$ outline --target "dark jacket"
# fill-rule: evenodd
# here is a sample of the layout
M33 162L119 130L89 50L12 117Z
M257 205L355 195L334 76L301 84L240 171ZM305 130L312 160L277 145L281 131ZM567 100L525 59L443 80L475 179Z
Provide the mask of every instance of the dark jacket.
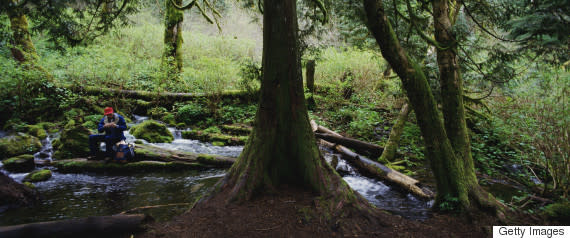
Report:
M115 139L118 141L123 140L127 139L126 138L123 133L123 131L127 130L127 126L125 121L123 117L116 113L114 113L114 118L113 122L118 126L114 128L108 127L110 128L104 128L104 127L107 117L105 116L102 118L98 125L98 130L100 133L105 132L105 137L108 139Z

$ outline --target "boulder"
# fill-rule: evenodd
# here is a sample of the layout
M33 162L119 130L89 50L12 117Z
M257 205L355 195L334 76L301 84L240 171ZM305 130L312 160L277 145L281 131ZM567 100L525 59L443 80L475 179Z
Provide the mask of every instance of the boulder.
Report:
M156 121L152 120L147 120L142 123L131 128L130 133L138 139L143 139L151 143L171 143L174 139L172 133L168 130L166 126Z
M27 172L31 171L35 168L34 157L33 155L25 154L24 155L20 155L12 158L7 159L3 161L3 165L6 170L12 172Z
M44 139L47 137L47 133L45 129L41 125L37 124L39 125L28 125L27 128L27 133L40 139Z
M81 157L85 157L89 155L89 139L90 131L82 125L78 124L73 120L70 120L66 125L59 139L53 143L55 151L54 157L58 159L67 159Z
M33 190L27 187L22 184L16 182L11 178L1 172L0 173L0 206L22 206L31 205L39 199L37 193Z
M5 137L0 139L0 159L5 159L24 154L32 154L40 150L42 146L40 140L36 137L21 133L16 134L18 135L13 135Z
M46 169L42 169L42 170L33 171L26 176L23 181L26 182L37 182L46 181L52 177L52 173L50 170Z

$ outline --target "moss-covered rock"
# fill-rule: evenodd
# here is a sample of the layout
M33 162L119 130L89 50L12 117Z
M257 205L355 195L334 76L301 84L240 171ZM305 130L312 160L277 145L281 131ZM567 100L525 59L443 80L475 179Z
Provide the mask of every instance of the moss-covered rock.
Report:
M46 169L42 169L42 170L33 171L26 176L23 181L26 182L38 182L45 181L49 180L52 176L52 172L50 170Z
M50 122L42 122L37 124L39 126L40 126L49 133L55 133L59 131L59 130L58 126L54 123Z
M5 137L0 139L0 159L5 159L24 154L32 154L40 150L42 146L40 140L36 137L21 133L16 134L18 135L13 135Z
M89 144L88 140L90 133L90 131L82 125L77 124L74 120L70 120L65 126L58 141L53 143L55 151L54 157L58 159L67 159L79 157L85 157L89 155Z
M544 213L551 219L553 220L566 221L570 221L570 202L559 202L557 203L551 204L545 207Z
M161 120L165 123L169 125L174 126L176 125L176 122L174 114L168 113L162 117Z
M172 133L168 130L166 126L156 121L148 120L144 122L131 128L130 133L138 139L143 139L151 143L171 143L174 139Z
M34 155L25 154L24 155L20 155L12 158L7 159L3 161L4 167L7 171L14 172L28 172L34 170L35 166L34 159Z
M40 139L44 139L47 137L47 133L43 126L38 124L39 125L28 125L27 133Z

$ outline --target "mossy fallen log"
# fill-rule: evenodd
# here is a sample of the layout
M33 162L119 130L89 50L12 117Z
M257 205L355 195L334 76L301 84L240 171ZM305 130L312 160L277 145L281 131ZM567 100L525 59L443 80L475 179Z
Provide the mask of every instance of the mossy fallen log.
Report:
M194 170L198 170L215 167L214 166L202 164L197 162L173 162L151 161L140 161L136 162L120 163L88 160L83 158L73 159L57 161L52 164L56 167L58 172L65 173L99 172L102 173L131 173L144 172L167 171Z
M247 140L248 136L236 136L217 133L209 133L205 131L199 130L195 130L191 131L182 131L182 138L189 139L198 140L208 142L216 143L221 146L230 145L244 145Z
M0 237L6 238L29 237L103 237L107 235L111 235L111 237L127 237L133 233L141 231L145 229L145 224L153 219L148 216L141 214L136 214L132 215L125 215L103 216L82 218L66 220L42 222L0 227Z
M211 96L211 94L203 93L184 93L162 92L155 92L136 90L125 90L92 86L72 85L64 85L62 86L76 93L82 93L88 95L94 95L98 96L102 94L109 94L115 96L122 96L134 99L139 99L152 101L153 100L172 100L179 101L194 100L200 98L205 98ZM225 90L219 96L223 99L230 99L251 100L251 94L246 91L234 90Z
M108 162L97 160L88 160L85 158L79 158L56 161L52 163L58 170L58 172L69 173L92 172L129 173L157 171L198 170L212 168L229 168L235 162L235 158L217 155L199 154L188 152L165 149L146 144L136 144L135 147L136 154L133 162L124 163L118 163L113 161Z
M377 145L370 143L350 138L339 136L333 134L327 133L320 133L316 132L315 134L316 138L322 139L328 141L345 146L351 148L355 150L359 153L368 155L372 157L379 157L382 153L384 149Z
M386 166L362 156L341 145L339 145L320 139L320 143L342 154L345 159L359 170L363 174L383 180L395 185L423 199L431 199L434 197L434 193L428 189L419 187L419 181L392 169ZM327 133L333 135L340 136L339 134L331 130L318 125L314 121L310 121L313 131Z

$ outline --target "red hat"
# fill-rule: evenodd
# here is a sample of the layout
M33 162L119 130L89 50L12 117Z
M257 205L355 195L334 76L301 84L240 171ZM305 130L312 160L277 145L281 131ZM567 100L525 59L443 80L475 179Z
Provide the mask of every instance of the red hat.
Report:
M111 107L106 107L104 110L104 115L106 115L114 113L113 108Z

